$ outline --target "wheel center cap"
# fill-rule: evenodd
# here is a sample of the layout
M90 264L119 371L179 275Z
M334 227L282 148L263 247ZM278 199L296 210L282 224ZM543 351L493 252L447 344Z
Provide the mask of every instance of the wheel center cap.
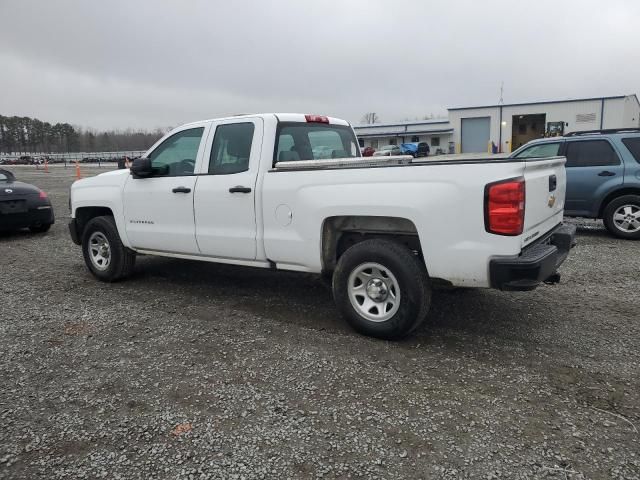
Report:
M371 300L378 302L384 301L388 295L388 289L385 283L381 279L377 278L372 278L367 284L366 288L367 294Z

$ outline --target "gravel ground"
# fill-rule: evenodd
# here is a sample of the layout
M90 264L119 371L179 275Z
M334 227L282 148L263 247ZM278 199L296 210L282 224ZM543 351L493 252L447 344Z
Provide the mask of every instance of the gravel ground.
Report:
M579 244L562 268L563 283L527 293L465 290L435 292L429 323L410 340L394 343L375 340L355 334L339 318L328 291L314 276L148 257L140 258L132 279L111 286L94 281L84 266L80 249L70 241L67 230L67 189L73 179L73 169L52 168L50 173L15 167L16 175L49 191L58 219L48 234L17 233L0 235L0 478L237 478L517 478L640 478L640 319L638 313L640 243L611 239L598 222L579 221Z

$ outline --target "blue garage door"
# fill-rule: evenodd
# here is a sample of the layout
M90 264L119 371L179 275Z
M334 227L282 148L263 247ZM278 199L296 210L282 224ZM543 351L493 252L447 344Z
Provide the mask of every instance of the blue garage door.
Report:
M461 119L461 137L462 141L461 148L462 153L472 153L487 152L490 135L490 117L479 117L477 118L465 118Z

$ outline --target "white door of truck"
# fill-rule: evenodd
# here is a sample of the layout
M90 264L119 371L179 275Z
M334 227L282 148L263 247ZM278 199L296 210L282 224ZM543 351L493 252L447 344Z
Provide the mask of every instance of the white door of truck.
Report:
M195 191L194 202L196 237L201 254L213 257L244 260L256 260L256 237L257 233L255 207L256 198L255 194L263 137L263 122L261 118L243 119L213 123L206 151L208 155L198 178Z
M204 154L205 141L208 125L204 124L196 127L192 125L177 132L166 139L149 154L154 172L153 176L146 178L128 178L123 191L123 204L127 235L133 247L138 249L187 254L195 254L199 252L196 242L193 203L196 180L195 167Z

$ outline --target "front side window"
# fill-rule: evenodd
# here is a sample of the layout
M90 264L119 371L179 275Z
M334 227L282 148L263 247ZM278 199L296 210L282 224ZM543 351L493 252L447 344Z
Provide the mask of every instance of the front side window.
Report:
M560 145L559 141L552 143L545 143L541 144L533 145L525 149L516 155L515 158L540 158L557 156L559 151Z
M619 165L620 161L617 155L607 140L586 140L580 141L568 142L566 154L567 160L566 167L577 167L604 166Z
M640 137L631 137L622 139L622 142L632 155L636 162L640 163Z
M216 129L209 162L208 174L231 174L243 172L249 170L249 161L254 132L255 128L253 123L248 122L223 125L219 125Z
M168 138L149 155L151 162L154 176L181 176L193 174L198 150L204 130L204 128L200 127L181 131Z
M356 157L358 153L357 140L351 128L347 126L317 123L283 122L278 125L274 162L336 158L349 158Z

